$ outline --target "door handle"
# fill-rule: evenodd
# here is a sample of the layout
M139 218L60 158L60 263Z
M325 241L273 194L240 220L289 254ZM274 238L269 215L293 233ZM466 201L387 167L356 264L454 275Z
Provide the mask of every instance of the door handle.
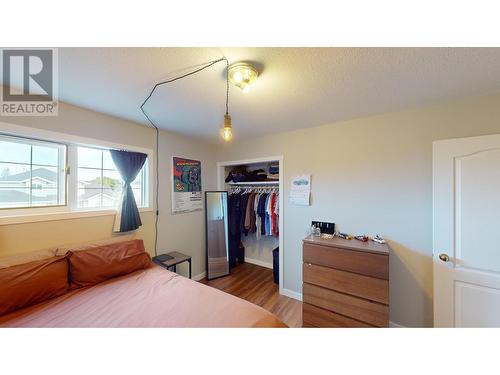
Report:
M449 255L446 254L446 253L442 253L438 255L439 259L444 262L448 262L450 259Z

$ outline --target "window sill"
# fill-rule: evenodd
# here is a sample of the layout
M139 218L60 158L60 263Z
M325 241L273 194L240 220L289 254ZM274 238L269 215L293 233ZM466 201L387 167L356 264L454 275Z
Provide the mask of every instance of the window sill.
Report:
M112 209L108 209L106 210L95 210L63 212L42 213L36 214L32 214L10 215L0 216L0 226L28 223L42 222L73 219L90 217L113 216L116 214L116 210ZM153 212L152 208L148 207L139 208L139 212Z

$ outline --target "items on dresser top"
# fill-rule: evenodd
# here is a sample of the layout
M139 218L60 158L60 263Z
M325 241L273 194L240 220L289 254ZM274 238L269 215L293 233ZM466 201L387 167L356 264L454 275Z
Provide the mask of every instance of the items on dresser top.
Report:
M303 327L388 327L389 323L389 249L387 244L380 244L372 241L366 242L348 240L337 237L330 239L310 236L303 240Z
M323 234L329 234L334 235L335 233L335 223L331 222L316 221L312 221L311 223L313 227L319 228L320 233Z

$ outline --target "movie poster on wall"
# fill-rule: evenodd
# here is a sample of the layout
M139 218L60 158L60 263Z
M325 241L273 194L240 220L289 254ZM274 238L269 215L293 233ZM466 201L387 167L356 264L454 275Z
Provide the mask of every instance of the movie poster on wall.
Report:
M172 180L173 184L172 197L172 212L176 213L191 212L203 209L202 194L201 167L201 161L177 157L172 157Z

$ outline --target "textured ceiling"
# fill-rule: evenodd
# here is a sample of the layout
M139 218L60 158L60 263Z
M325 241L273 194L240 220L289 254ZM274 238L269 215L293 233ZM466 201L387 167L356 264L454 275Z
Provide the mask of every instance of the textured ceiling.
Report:
M147 124L138 107L157 80L174 77L206 62L226 56L230 62L251 61L259 63L262 73L249 94L243 94L237 87L231 86L229 107L236 139L320 125L353 118L433 104L461 97L479 95L500 91L500 49L474 48L60 48L59 53L59 66L60 100L93 110ZM146 110L160 128L218 142L218 132L223 120L225 92L224 63L220 63L198 74L159 88L147 105Z

